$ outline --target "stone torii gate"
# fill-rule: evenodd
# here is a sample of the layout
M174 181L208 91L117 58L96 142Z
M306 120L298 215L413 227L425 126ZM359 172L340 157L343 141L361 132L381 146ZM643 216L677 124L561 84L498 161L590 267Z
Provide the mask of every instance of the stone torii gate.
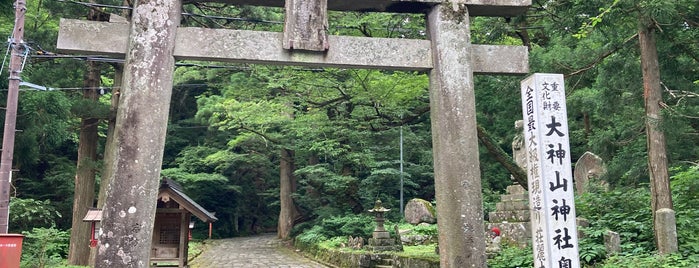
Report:
M121 98L116 120L116 158L111 183L108 190L96 267L147 267L155 206L164 144L175 60L195 60L326 67L429 71L435 186L438 216L441 267L486 267L486 262L473 74L524 74L528 72L528 55L526 46L508 46L476 45L470 43L469 16L513 16L524 13L531 4L531 0L216 0L235 5L286 6L285 29L284 33L237 30L178 27L181 16L181 0L136 0L131 24L72 20L61 20L57 47L60 52L111 55L126 58ZM428 40L372 38L327 35L327 9L345 11L404 12L427 14Z

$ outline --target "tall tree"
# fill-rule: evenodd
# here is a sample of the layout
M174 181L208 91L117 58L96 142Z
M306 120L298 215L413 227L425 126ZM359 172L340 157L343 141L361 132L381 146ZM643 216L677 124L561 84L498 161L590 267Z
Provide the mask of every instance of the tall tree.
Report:
M672 196L669 179L665 135L662 129L663 117L661 108L662 96L660 73L655 36L656 24L653 19L641 14L639 21L639 32L638 36L641 56L641 63L643 78L643 88L646 114L645 129L647 134L648 166L651 184L651 206L653 214L656 245L662 254L674 253L677 249L677 242L676 231L673 237L666 238L673 241L663 241L659 239L659 232L667 232L667 228L676 229L676 226L662 226L655 214L662 208L673 209ZM676 245L668 247L667 243ZM670 223L675 224L674 219ZM674 217L674 213L669 216Z
M82 217L87 213L88 209L94 207L95 193L95 178L97 166L98 126L100 119L93 114L85 114L81 121L79 138L77 166L74 189L71 236L69 250L68 263L72 265L88 265L90 253L90 248L86 246L85 242L90 240L91 233L90 223L82 221ZM84 103L94 107L97 103L99 95L98 90L100 83L100 68L98 62L87 62L88 69L83 86L84 97L87 102Z
M91 234L91 228L90 223L82 221L82 217L87 213L88 209L94 207L95 195L95 180L98 160L97 155L97 150L99 138L98 127L102 116L94 113L99 109L89 109L100 106L98 90L101 85L101 67L99 63L92 61L86 62L87 68L83 85L83 96L84 100L77 109L87 109L80 112L82 116L80 125L77 164L74 187L71 233L68 256L68 263L72 265L88 265L90 257L90 247L85 247L85 241L89 241ZM94 21L100 20L102 13L94 9L90 9L87 18Z
M281 152L279 173L280 171L280 208L277 233L280 239L289 239L291 231L297 218L301 215L300 214L296 206L292 195L296 190L296 179L293 173L295 171L294 158L294 151L282 147Z

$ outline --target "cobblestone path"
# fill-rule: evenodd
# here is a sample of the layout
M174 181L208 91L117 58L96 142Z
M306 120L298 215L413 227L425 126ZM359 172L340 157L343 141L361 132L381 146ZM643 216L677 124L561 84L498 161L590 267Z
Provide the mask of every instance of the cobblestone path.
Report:
M285 247L281 240L277 239L276 234L266 234L256 236L214 240L210 241L206 248L202 253L189 263L191 268L250 268L254 267L267 268L327 268L328 266L323 265L306 258L296 253L291 249Z

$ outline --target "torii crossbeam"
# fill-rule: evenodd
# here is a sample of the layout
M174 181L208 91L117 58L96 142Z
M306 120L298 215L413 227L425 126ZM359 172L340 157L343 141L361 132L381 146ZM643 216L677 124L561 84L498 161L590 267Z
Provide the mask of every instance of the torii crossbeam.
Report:
M531 4L531 0L230 0L214 1L239 5L286 6L287 18L284 33L177 27L181 8L179 0L142 0L134 7L132 24L62 20L57 47L59 51L71 53L93 53L117 56L127 55L121 102L117 117L117 157L114 177L121 179L123 184L109 188L130 187L133 196L116 196L116 191L108 192L106 214L115 213L111 222L106 218L103 229L132 229L134 237L125 238L101 236L101 243L111 243L109 247L100 246L96 267L115 267L108 255L119 255L125 267L134 267L136 260L148 259L149 248L138 248L140 242L147 247L151 233L144 225L153 216L139 213L149 205L133 199L153 200L161 164L174 65L174 59L186 59L326 67L395 69L400 70L430 70L430 96L435 185L438 216L441 267L486 267L485 245L473 77L473 73L504 74L526 74L528 70L527 47L471 45L469 16L513 16L523 13ZM334 10L427 13L428 40L416 40L330 36L320 28L327 24L326 9ZM301 12L311 12L311 20L304 20L309 16L295 16ZM145 177L145 182L131 180L134 175ZM123 256L124 252L145 256Z

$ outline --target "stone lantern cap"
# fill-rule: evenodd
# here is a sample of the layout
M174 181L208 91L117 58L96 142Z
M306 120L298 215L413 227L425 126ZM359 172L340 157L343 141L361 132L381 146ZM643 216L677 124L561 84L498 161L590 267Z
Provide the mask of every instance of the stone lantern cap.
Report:
M382 206L382 202L381 200L377 200L373 209L368 210L368 212L377 213L381 213L390 211L390 209L388 209Z

